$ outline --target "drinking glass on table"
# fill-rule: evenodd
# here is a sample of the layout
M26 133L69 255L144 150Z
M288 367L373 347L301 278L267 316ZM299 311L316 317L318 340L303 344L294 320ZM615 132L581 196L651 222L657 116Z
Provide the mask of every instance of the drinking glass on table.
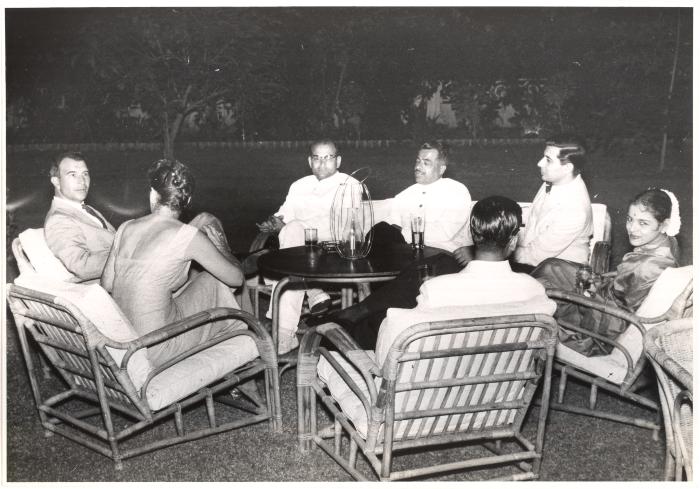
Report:
M307 249L312 249L318 246L318 233L316 228L306 228L304 231L305 245Z
M425 217L424 213L413 213L410 215L410 219L412 242L412 246L414 250L420 250L424 248Z

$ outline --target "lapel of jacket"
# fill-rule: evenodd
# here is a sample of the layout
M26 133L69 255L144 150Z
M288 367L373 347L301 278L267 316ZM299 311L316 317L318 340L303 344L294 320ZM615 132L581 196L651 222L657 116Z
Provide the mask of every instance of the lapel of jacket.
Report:
M98 229L104 230L104 228L84 211L64 202L60 199L53 199L50 212L60 211L71 215L82 222ZM108 229L114 232L114 228L105 220L108 226ZM100 212L99 214L104 218Z

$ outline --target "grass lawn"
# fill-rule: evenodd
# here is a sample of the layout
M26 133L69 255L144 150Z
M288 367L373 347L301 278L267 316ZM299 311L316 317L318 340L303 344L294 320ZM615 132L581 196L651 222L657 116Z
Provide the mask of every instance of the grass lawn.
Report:
M257 232L255 224L277 210L293 181L309 173L305 151L300 149L182 149L177 156L193 169L197 181L192 212L208 211L222 218L232 247L238 251L246 250ZM659 186L673 190L679 198L683 225L679 238L683 253L683 264L692 263L692 155L689 150L670 153L667 159L667 170L657 173L658 156L627 153L622 155L593 154L584 175L592 201L607 204L613 220L614 264L629 250L624 224L628 201L638 192L650 186ZM446 175L464 183L475 200L494 194L504 195L519 201L531 201L541 183L536 165L543 149L540 143L501 147L456 147ZM115 226L130 218L141 216L147 212L147 189L146 172L151 163L161 155L157 152L137 151L85 152L92 176L89 201L104 213ZM29 227L41 227L53 192L46 173L53 154L45 151L7 154L7 185L9 206L18 205L15 215L16 231ZM390 198L413 182L412 166L415 156L415 147L400 145L388 148L342 150L342 170L348 172L367 166L372 170L367 183L373 199Z

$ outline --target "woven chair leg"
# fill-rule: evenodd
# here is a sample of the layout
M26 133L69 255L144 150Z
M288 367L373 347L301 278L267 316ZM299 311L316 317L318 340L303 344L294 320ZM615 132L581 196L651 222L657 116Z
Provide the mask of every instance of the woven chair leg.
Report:
M351 468L355 469L357 461L358 445L351 436L350 441L350 445L349 464Z
M339 421L336 419L334 423L334 450L336 455L340 456L342 436L342 429Z
M653 441L658 441L660 438L660 426L662 425L663 421L663 415L660 409L659 410L657 414L657 420L656 424L659 428L652 429L652 437Z
M665 457L664 478L665 481L672 481L676 478L675 474L678 469L678 464L667 441Z
M560 375L559 384L557 396L557 402L562 404L564 396L566 387L567 380L567 376L566 367L562 367Z
M51 368L49 363L41 352L38 352L39 361L41 370L42 370L44 379L50 379L51 377Z
M181 437L184 436L184 426L183 422L181 405L179 403L176 410L174 414L174 418L176 430L177 435Z
M589 399L589 409L594 410L597 403L597 395L598 387L594 384L592 384L591 387Z

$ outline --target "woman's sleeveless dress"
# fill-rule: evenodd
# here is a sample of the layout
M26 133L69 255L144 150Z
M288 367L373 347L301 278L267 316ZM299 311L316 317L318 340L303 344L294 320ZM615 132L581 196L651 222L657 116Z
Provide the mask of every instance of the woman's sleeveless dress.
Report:
M136 259L119 256L119 246L125 223L117 231L112 251L116 256L114 266L115 271L112 292L113 297L139 334L143 335L198 312L214 307L228 307L240 309L229 287L207 272L201 272L188 276L191 261L184 258L185 251L198 231L195 227L183 224L170 242L145 256ZM245 323L235 320L228 320L211 323L149 348L148 357L156 367L180 353L221 333L246 327Z

